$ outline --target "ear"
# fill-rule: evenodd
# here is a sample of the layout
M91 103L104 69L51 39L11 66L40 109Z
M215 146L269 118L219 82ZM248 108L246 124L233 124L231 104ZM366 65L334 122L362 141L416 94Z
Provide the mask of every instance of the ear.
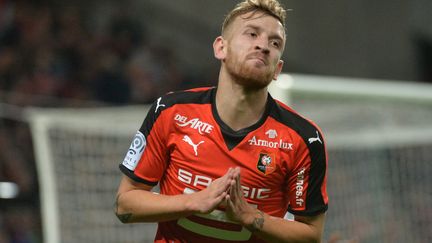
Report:
M277 64L277 66L275 72L273 76L273 80L277 80L277 78L281 72L283 67L284 62L283 60L279 60Z
M222 38L224 37L220 36L216 38L213 44L214 54L215 57L219 60L224 60L226 56L226 41Z

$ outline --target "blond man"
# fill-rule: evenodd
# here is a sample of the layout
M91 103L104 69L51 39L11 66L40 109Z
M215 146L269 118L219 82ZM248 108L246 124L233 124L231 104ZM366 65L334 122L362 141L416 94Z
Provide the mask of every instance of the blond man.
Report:
M321 242L328 202L326 183L327 156L323 136L317 125L301 116L289 107L272 98L266 87L281 74L283 63L281 59L286 40L285 27L285 11L277 0L247 0L238 4L227 16L222 27L222 34L215 39L213 46L215 56L221 63L217 87L200 88L167 94L159 98L153 105L136 135L120 168L124 175L118 190L116 205L116 214L123 223L142 222L158 222L158 230L155 237L156 242ZM159 183L160 194L151 193L151 189Z

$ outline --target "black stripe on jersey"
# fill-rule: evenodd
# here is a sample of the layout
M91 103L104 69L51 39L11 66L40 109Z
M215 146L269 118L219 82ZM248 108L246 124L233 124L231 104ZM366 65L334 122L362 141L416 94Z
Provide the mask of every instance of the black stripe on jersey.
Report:
M271 110L270 115L272 117L276 120L296 131L303 139L308 148L311 159L311 163L309 181L309 186L306 197L306 209L300 212L288 209L290 212L296 215L313 216L326 211L328 206L325 203L321 191L321 187L324 182L326 171L326 154L323 137L316 126L301 116L289 110L283 108L272 99L274 103L274 109ZM317 141L309 142L309 139L318 137L319 136L321 142Z
M163 110L167 109L177 104L206 104L211 103L212 92L215 88L210 87L201 91L192 91L188 90L169 93L161 97L153 103L143 124L140 130L144 135L147 139L148 134L151 130L155 122Z
M140 178L135 175L134 172L125 167L124 165L120 164L119 167L122 172L126 175L133 180L137 182L143 183L150 186L155 186L159 183L157 182L151 182Z

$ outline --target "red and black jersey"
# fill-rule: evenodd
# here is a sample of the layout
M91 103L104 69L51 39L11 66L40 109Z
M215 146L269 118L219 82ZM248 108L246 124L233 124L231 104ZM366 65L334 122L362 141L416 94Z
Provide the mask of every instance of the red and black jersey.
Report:
M224 175L229 167L239 166L241 170L241 182L245 198L248 202L267 214L277 217L283 217L287 211L295 215L312 216L322 213L327 210L326 174L327 157L323 135L317 126L288 107L268 96L265 112L260 120L256 124L235 132L221 120L216 109L215 100L216 88L201 88L187 91L171 93L160 98L152 105L123 162L120 166L121 171L134 180L150 185L160 184L160 194L172 195L195 192L206 188L214 180ZM232 241L261 242L244 227L228 220L221 209L217 209L206 215L195 215L177 220L159 223L155 242L227 242Z

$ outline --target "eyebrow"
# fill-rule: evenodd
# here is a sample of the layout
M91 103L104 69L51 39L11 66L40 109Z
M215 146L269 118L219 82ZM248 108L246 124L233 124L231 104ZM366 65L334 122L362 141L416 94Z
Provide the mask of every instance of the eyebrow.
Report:
M252 24L247 24L246 26L245 24L245 29L246 29L250 28L259 32L260 32L264 29L262 27ZM278 34L274 32L272 32L272 34L271 32L269 36L271 40L272 39L276 39L279 40L283 42L283 37L282 37Z

